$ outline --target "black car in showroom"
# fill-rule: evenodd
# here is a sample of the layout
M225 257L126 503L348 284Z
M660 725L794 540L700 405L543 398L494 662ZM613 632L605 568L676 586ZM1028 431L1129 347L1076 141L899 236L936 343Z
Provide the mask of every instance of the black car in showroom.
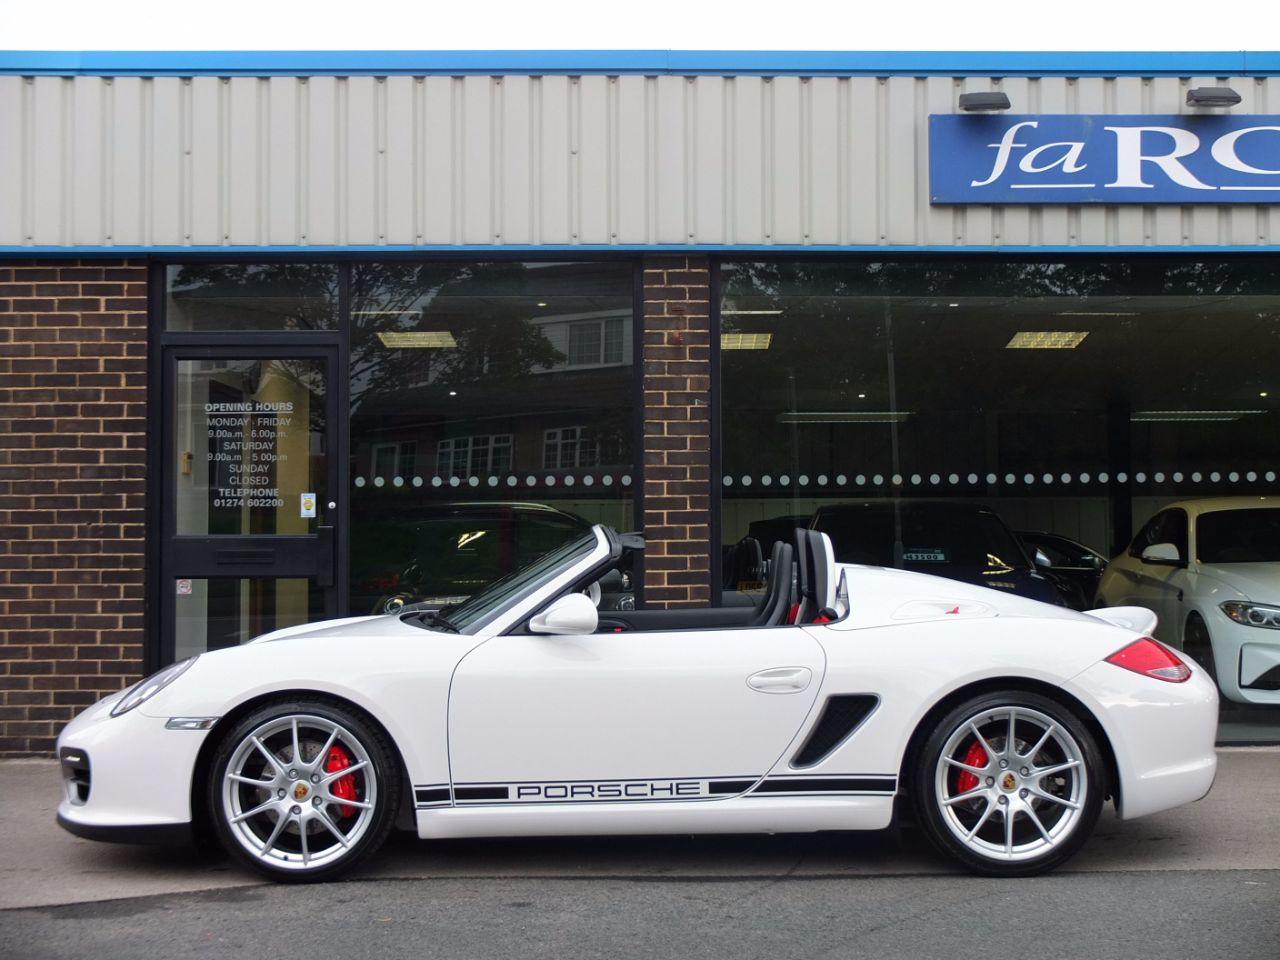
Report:
M1016 535L1031 556L1036 557L1037 550L1047 562L1048 566L1041 566L1041 571L1052 578L1072 608L1082 610L1091 609L1101 576L1107 565L1107 559L1096 551L1072 539L1053 533L1029 531L1018 531Z
M421 604L430 608L440 608L461 602L488 584L520 568L557 547L590 531L592 525L577 515L540 503L478 502L455 502L433 505L415 511L415 519L409 522L390 520L378 522L375 530L364 529L362 541L370 546L367 557L358 556L353 544L352 608L375 614L396 613L408 604Z
M809 525L831 537L837 561L912 570L1015 593L1025 597L1064 606L1067 602L1053 581L1040 572L1009 527L990 507L975 502L942 500L879 500L833 504L818 508Z

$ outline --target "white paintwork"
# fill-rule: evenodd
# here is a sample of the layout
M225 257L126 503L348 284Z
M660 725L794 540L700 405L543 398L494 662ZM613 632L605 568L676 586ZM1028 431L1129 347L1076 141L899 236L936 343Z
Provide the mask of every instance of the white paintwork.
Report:
M1203 564L1197 557L1196 519L1205 513L1242 509L1280 509L1280 499L1273 497L1226 497L1170 503L1160 511L1182 509L1188 516L1188 555L1185 566L1146 562L1157 543L1144 549L1144 557L1136 558L1127 550L1110 561L1098 585L1097 600L1099 606L1135 605L1156 613L1159 623L1152 635L1181 650L1189 617L1198 613L1208 629L1220 690L1229 700L1247 703L1280 704L1280 691L1249 689L1240 686L1280 662L1280 630L1244 625L1229 619L1219 606L1226 601L1245 601L1280 606L1280 563Z
M772 667L806 667L817 677L823 673L823 648L800 627L762 629L601 634L582 637L506 636L491 638L462 661L455 672L450 703L449 734L454 783L484 783L535 780L607 780L617 778L744 777L754 781L774 766L802 725L814 701L818 685L786 696L763 696L748 685L748 678Z
M1209 788L1215 767L1216 690L1198 667L1186 683L1165 683L1102 662L1141 634L1127 625L1144 620L1140 611L1113 611L1111 620L923 574L854 565L832 570L843 620L823 625L555 636L505 631L524 622L609 558L609 537L597 527L595 549L471 635L425 630L391 616L353 619L277 632L245 646L203 655L171 685L128 715L108 717L112 697L82 713L62 733L58 745L88 751L94 782L88 803L59 806L67 819L104 826L186 822L195 754L210 732L163 729L165 718L220 716L264 694L320 692L345 698L377 717L399 749L412 785L439 790L445 798L419 802L418 831L424 837L545 834L784 831L881 828L888 823L908 741L930 709L947 695L979 680L1038 681L1063 688L1098 720L1119 761L1121 816L1136 816L1195 799ZM796 770L791 763L828 695L875 694L880 703L859 729L817 764ZM754 788L782 778L792 781L796 794L762 793ZM496 785L502 796L476 795Z
M530 620L529 631L538 634L575 636L593 634L598 626L599 619L596 607L592 600L582 593L573 593L557 600L545 610L538 613Z

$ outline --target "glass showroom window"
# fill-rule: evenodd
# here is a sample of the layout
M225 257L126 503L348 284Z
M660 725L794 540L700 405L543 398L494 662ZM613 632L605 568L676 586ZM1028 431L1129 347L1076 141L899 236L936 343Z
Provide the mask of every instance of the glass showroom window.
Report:
M598 522L633 528L633 416L635 383L632 356L633 266L626 263L398 263L353 266L351 286L351 457L350 610L355 615L413 601L454 602Z
M168 266L167 270L166 299L164 311L166 330L187 332L230 331L312 331L336 329L338 325L338 300L339 272L336 265L317 263L241 264L198 263Z
M1081 259L1066 261L753 262L723 265L721 302L723 587L731 590L758 582L756 556L799 523L829 531L840 558L927 571L1081 608L1093 606L1102 569L1163 507L1176 501L1275 495L1280 457L1280 266L1273 260ZM1168 600L1131 598L1160 610L1162 635L1180 643L1188 609L1173 594ZM1035 550L1061 561L1035 572ZM1269 717L1280 722L1280 700ZM1269 574L1280 588L1280 568Z

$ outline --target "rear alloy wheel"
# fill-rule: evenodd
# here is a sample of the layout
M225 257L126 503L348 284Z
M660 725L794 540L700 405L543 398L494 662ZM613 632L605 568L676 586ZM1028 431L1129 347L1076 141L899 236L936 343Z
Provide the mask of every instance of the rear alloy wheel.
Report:
M919 817L933 844L975 872L1003 876L1026 876L1050 870L1074 854L1092 832L1106 789L1104 768L1094 736L1067 707L1046 697L1015 690L978 697L962 704L941 719L925 743L915 775L914 795Z
M1207 626L1199 615L1193 613L1188 617L1183 638L1183 651L1206 671L1211 680L1217 683L1216 665L1214 660L1211 641Z
M325 880L345 871L381 846L391 828L400 787L399 768L384 737L354 713L320 702L286 702L265 707L242 720L220 744L211 770L210 805L219 841L233 856L276 880L297 881Z

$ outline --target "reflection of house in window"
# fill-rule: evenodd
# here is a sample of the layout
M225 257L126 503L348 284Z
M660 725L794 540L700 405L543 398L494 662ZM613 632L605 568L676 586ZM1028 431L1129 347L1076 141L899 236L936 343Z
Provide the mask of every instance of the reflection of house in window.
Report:
M572 322L568 324L568 367L619 364L624 361L624 322L622 318L615 317Z
M412 475L416 464L416 442L408 442L374 444L372 450L371 475L375 477L388 477Z
M513 444L511 434L489 434L450 438L439 441L437 449L437 474L444 476L467 476L502 472L511 469Z
M546 430L544 434L544 450L543 467L548 470L599 466L601 462L600 447L594 431L586 426L571 426Z

